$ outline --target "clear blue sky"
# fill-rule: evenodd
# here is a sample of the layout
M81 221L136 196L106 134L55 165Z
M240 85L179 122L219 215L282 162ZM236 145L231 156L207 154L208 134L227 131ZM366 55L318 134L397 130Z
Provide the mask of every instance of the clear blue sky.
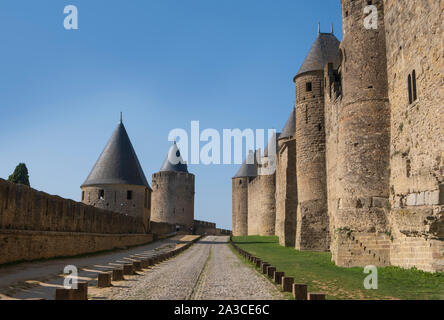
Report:
M281 130L291 110L296 95L292 80L316 37L318 20L323 32L329 32L331 21L335 27L335 34L341 39L340 0L141 0L121 1L99 0L42 0L38 1L2 0L0 4L0 115L0 177L7 179L19 162L26 162L32 188L80 201L80 188L117 124L120 110L124 112L124 122L148 180L158 171L169 149L168 134L172 128L189 129L191 120L199 120L201 128L277 129ZM222 227L231 228L231 178L239 168L234 165L205 166L199 165L188 168L196 175L195 215L197 219L213 221ZM63 8L71 3L79 9L79 30L68 31L63 28Z

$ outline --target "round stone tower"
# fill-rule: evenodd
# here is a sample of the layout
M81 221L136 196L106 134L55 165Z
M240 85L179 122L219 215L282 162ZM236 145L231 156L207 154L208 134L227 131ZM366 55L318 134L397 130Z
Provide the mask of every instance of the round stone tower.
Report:
M151 204L151 190L125 128L121 120L85 182L81 186L82 194L81 198L83 203L93 206L131 216L140 217L143 221L144 227L148 231L149 227Z
M237 173L232 179L232 227L234 236L248 236L248 184L251 178L257 177L257 166L254 159L254 153L250 152L248 158L246 159Z
M389 191L390 131L390 113L387 84L387 70L383 0L363 1L342 0L343 18L343 29L344 37L340 47L341 53L342 102L338 112L338 152L337 167L339 183L338 188L339 195L338 212L335 218L336 228L347 228L357 232L374 231L380 231L385 232L386 220L383 208L388 205ZM367 20L370 11L376 13L377 24L375 29L371 28Z
M160 172L153 174L152 179L153 188L151 221L175 224L180 231L192 233L194 224L194 206L195 184L195 176L189 173L186 164L182 158L176 143L173 144L166 159L161 168Z
M327 197L325 155L326 151L325 140L324 99L324 66L327 62L339 60L339 42L333 33L319 33L302 66L294 79L296 86L296 157L298 196L296 243L296 248L300 250L310 250L323 251L329 249L329 222L327 206Z

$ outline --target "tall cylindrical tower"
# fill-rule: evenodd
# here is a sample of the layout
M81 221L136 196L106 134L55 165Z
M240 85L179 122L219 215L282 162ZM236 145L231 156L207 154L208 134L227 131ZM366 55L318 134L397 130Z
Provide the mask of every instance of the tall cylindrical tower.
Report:
M232 179L232 227L234 236L248 236L248 186L250 179L251 179L257 176L257 163L253 152L251 151L237 173Z
M377 9L377 29L371 29L365 19L364 9L369 5L369 1L362 1L342 0L344 37L341 47L342 102L338 112L338 159L339 201L338 206L339 212L335 220L337 224L336 228L347 228L357 231L385 231L385 214L382 209L388 204L389 189L390 111L388 98L387 81L387 70L384 19L384 9L382 0L371 0L371 5Z
M386 235L389 192L390 160L390 110L388 98L387 66L384 18L384 0L362 1L342 0L344 38L340 46L341 56L341 66L339 70L342 86L341 101L338 106L337 117L338 134L337 139L336 194L337 198L334 210L332 210L335 234L332 238L332 250L333 258L338 265L343 266L366 265L371 264L380 265L386 263L388 250L377 246L383 240L390 242ZM375 243L369 254L369 243ZM353 246L357 246L356 251L350 251ZM356 243L364 243L360 249Z
M152 176L153 191L152 200L152 211L151 220L155 222L162 222L177 225L181 231L188 232L192 232L194 224L194 206L195 184L195 176L189 173L186 164L183 160L176 143L171 148L169 153L160 171Z
M298 196L298 203L296 239L296 248L300 250L312 250L323 251L329 249L329 222L327 206L326 173L325 151L324 88L324 66L327 62L338 60L339 54L339 40L331 33L319 33L307 57L298 73L294 79L296 86L296 157Z
M234 177L232 180L232 228L234 236L248 236L248 220L247 222L248 214L248 177Z

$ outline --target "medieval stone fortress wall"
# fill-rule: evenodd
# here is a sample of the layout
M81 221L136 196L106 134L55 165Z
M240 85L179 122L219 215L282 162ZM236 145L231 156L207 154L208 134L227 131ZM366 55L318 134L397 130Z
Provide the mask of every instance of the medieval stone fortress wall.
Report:
M319 33L301 68L294 79L296 87L296 106L277 140L277 169L273 176L275 187L261 182L264 178L258 174L258 164L243 165L233 180L233 235L267 235L274 229L282 245L309 251L331 251L333 261L339 266L347 267L373 265L379 266L392 265L435 272L444 270L444 152L443 101L444 43L442 39L443 1L373 0L342 0L343 38L341 44L332 33ZM377 7L377 28L366 28L364 8L370 5ZM273 197L275 206L268 202Z
M216 224L194 220L195 175L189 173L186 164L180 156L180 152L175 143L169 151L179 156L179 163L175 164L170 163L171 158L167 157L159 172L153 175L153 190L148 183L124 125L121 120L87 178L81 187L81 203L44 193L23 185L0 180L0 264L79 255L145 244L177 233L196 234L229 235L231 231L216 228Z

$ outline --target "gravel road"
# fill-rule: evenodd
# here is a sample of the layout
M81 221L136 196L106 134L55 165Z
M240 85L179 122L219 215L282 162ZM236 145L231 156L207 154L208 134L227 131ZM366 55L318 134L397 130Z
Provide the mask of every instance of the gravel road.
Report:
M194 245L183 253L174 258L143 272L136 276L127 277L126 281L115 283L112 288L102 289L90 288L90 299L110 300L222 300L226 299L243 300L260 300L283 299L282 295L276 287L252 268L242 263L229 247L227 237L208 236Z

